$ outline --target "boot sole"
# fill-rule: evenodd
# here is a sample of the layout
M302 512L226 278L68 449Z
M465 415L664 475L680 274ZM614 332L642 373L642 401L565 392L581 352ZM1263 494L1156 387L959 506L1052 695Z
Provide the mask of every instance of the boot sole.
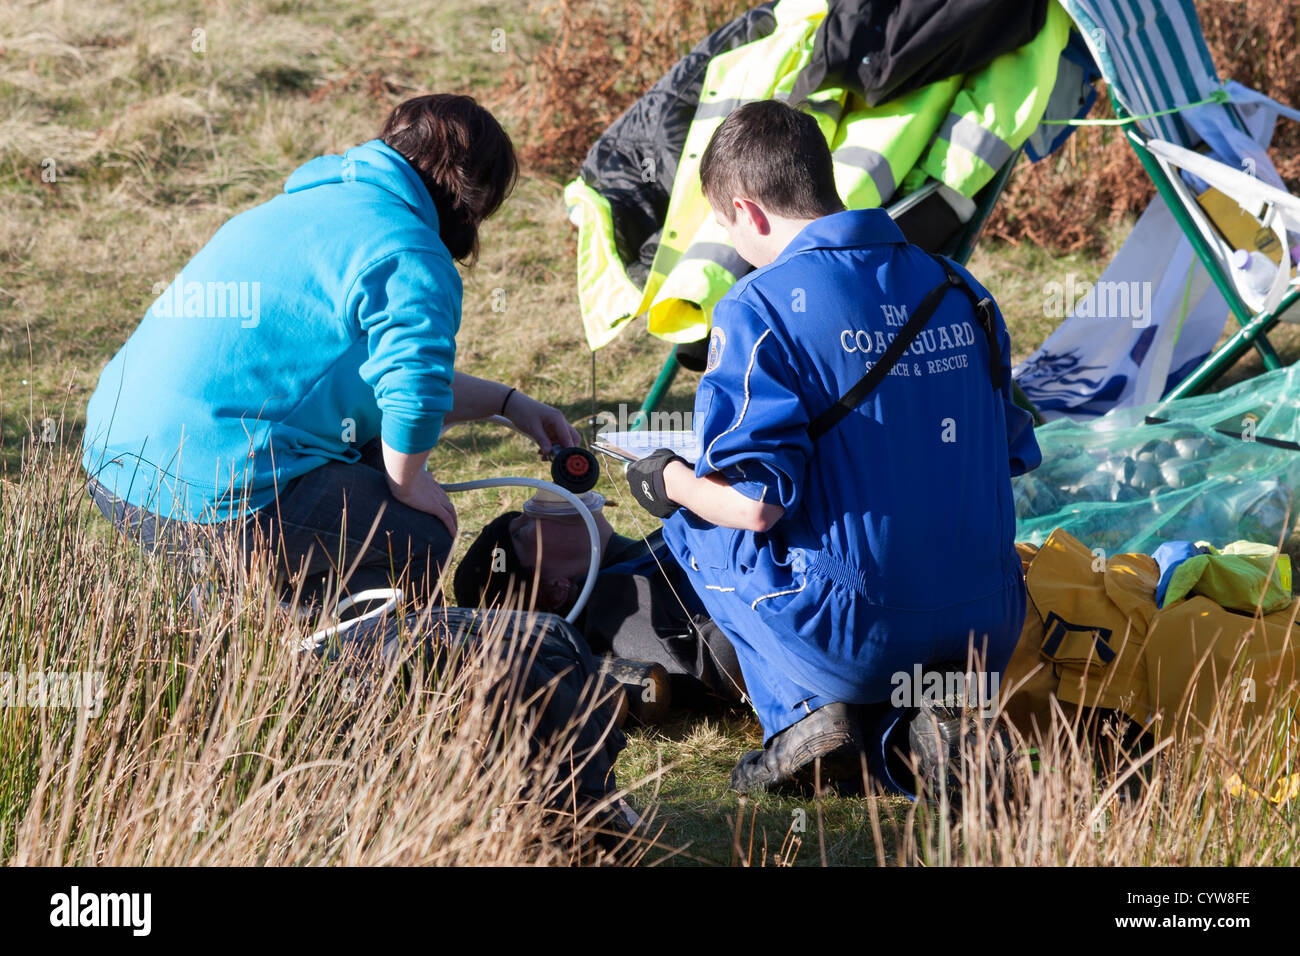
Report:
M862 755L864 751L859 741L851 735L834 735L840 738L837 744L801 765L786 782L779 783L772 789L781 793L788 790L813 791L819 780L823 791L835 790L837 784L848 783L861 784L863 774L862 765Z

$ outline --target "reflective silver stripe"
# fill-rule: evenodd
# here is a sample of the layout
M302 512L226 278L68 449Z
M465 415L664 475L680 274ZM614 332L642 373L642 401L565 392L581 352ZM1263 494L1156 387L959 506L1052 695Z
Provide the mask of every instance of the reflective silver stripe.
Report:
M994 169L999 169L1012 157L1013 149L995 134L987 130L972 120L954 113L949 113L936 134L936 138L948 140L952 145L962 148L984 161Z
M731 247L723 243L701 242L690 245L677 261L692 259L709 261L719 265L738 280L750 270L750 264Z
M692 122L704 120L709 120L727 116L746 101L736 98L728 98L714 101L699 103L693 117Z
M879 152L865 147L853 146L843 146L833 152L833 161L861 169L867 172L876 188L882 204L888 201L896 189L893 173L886 158Z
M838 123L843 111L843 106L838 100L832 99L825 99L823 100L805 100L801 105L805 105L810 109L814 111L830 117L832 121Z
M697 107L692 121L709 120L725 117L744 104L752 101L738 98L727 98L718 100L701 102ZM804 100L799 105L805 105L810 109L828 116L837 123L843 111L843 105L835 99L825 99L821 100ZM783 101L788 101L790 93L776 93L773 98Z

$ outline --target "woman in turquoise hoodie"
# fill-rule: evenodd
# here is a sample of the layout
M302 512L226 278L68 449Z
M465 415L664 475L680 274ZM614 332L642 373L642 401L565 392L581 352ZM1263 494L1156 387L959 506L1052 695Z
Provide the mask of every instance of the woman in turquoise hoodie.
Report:
M344 587L353 592L398 581L415 597L430 597L456 531L455 509L425 464L444 424L502 413L546 450L580 441L560 412L506 385L454 371L455 338L461 320L461 282L453 261L474 262L479 224L499 208L517 179L512 143L495 119L469 97L437 94L413 98L394 109L377 138L340 155L316 157L289 176L284 193L229 220L167 286L102 373L88 406L83 461L91 495L106 516L150 550L195 562L232 542L244 561L268 544L285 579L302 570L313 589L355 567Z

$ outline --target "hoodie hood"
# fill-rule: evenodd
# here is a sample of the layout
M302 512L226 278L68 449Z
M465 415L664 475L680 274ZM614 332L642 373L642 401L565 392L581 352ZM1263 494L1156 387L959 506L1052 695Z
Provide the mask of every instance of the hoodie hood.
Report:
M439 221L432 199L416 171L404 157L381 140L375 139L350 149L342 156L331 154L312 159L292 173L285 184L285 193L301 192L321 185L355 182L371 184L392 193L412 208L423 221L437 234Z

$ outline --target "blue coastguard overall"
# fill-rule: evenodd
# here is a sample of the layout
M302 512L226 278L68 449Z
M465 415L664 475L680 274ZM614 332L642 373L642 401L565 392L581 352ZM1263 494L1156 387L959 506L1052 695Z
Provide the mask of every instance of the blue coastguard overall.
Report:
M890 699L894 676L921 664L966 659L971 641L991 672L1004 669L1021 630L1025 608L1024 576L1013 543L1015 520L1010 477L1036 467L1041 458L1028 414L1011 401L1010 341L1000 314L994 316L1002 372L1000 389L992 387L988 343L966 295L949 293L897 364L865 401L814 442L808 426L863 377L929 290L945 279L941 264L906 240L886 212L874 209L828 215L805 226L776 261L738 281L715 309L707 369L697 390L694 423L704 450L695 474L723 473L744 496L782 505L785 515L765 534L710 525L683 508L665 521L664 537L711 614L733 643L766 740L831 701L871 705ZM977 297L988 294L958 267Z

